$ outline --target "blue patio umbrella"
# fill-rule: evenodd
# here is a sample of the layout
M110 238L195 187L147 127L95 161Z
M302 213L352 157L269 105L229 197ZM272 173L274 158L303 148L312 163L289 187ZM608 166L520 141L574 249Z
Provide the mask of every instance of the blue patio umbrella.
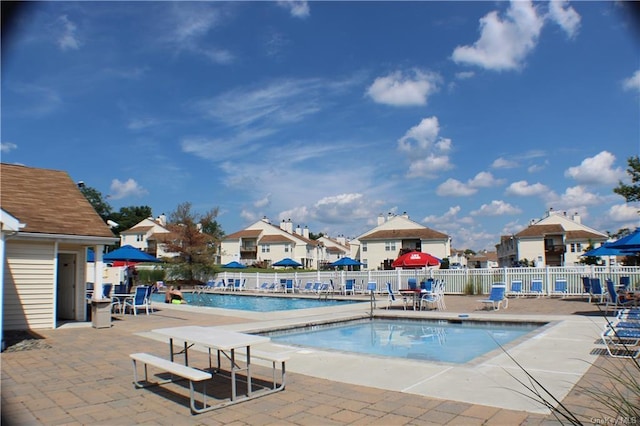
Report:
M246 266L241 263L236 261L233 261L226 264L222 265L223 268L240 269L246 268Z
M113 251L108 253L103 256L103 260L108 261L142 262L161 262L160 260L153 256L141 250L130 245L125 245Z
M632 233L613 242L609 244L609 247L623 251L627 254L631 254L636 252L640 252L640 227Z
M281 267L298 267L302 266L302 264L290 258L285 258L281 260L272 264L272 266Z
M586 257L592 257L613 256L622 256L626 254L623 250L611 247L611 243L606 243L598 247L590 250L582 254L581 256Z
M356 260L349 257L343 257L338 260L330 264L329 266L333 267L344 266L358 266L362 265L362 263Z

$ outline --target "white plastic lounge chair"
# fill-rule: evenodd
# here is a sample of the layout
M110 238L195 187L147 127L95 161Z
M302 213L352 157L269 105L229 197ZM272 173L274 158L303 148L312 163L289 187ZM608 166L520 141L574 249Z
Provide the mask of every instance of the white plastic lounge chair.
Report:
M522 280L512 280L510 290L508 294L510 296L517 298L523 295L523 291Z
M640 326L636 327L628 324L624 325L620 322L611 324L607 324L601 334L601 338L603 343L606 347L608 354L613 357L622 358L638 358L640 355L640 348L636 347L640 341Z
M562 295L563 298L565 298L568 292L568 288L567 281L565 278L557 278L554 283L554 288L552 294L556 295L558 294Z
M124 304L124 308L125 312L127 308L132 308L134 315L137 315L137 310L141 308L145 309L147 315L149 315L149 302L147 301L148 287L146 286L137 286L133 296L125 299Z
M388 295L388 304L387 309L389 309L394 303L402 301L403 305L405 311L406 310L408 301L407 297L401 296L398 299L392 290L391 283L387 282L386 287Z
M542 279L538 278L537 278L532 279L532 280L530 289L531 293L535 295L539 298L543 296L543 283Z
M499 310L501 305L504 303L505 310L508 306L508 300L506 297L506 285L503 283L494 283L491 288L491 291L488 298L479 300L479 302L484 303L487 307L490 303L493 310Z

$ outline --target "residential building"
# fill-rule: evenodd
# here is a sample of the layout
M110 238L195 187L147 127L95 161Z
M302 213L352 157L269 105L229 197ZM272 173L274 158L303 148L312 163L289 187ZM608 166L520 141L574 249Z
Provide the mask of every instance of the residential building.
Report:
M493 251L490 252L485 250L470 256L468 260L468 268L496 268L499 266L497 253Z
M102 288L102 267L92 278L86 275L87 250L91 247L96 254L96 263L102 266L102 254L105 246L115 244L118 240L66 172L16 165L0 164L0 178L2 237L0 254L2 297L0 316L3 330L48 329L56 328L60 321L87 321L86 283L91 280L97 288Z
M500 243L496 245L499 267L524 266L531 266L532 262L536 267L550 266L568 266L578 264L582 254L588 246L593 245L607 241L608 235L582 224L581 217L575 212L570 218L566 213L549 209L545 214L544 218L537 220L532 220L527 228L511 236L502 236ZM524 261L528 265L523 265Z
M320 269L326 268L330 264L344 257L351 257L350 249L351 251L350 244L346 237L341 235L336 238L331 238L326 235L321 236L317 241L324 246L326 254L326 258L323 259L319 259Z
M454 269L459 268L464 268L468 267L468 256L464 251L460 250L452 249L451 254L449 257L449 264L450 268Z
M280 260L288 257L302 264L304 268L317 269L321 261L327 259L324 245L309 238L309 231L307 227L303 229L299 226L294 230L291 220L283 220L279 226L274 226L266 217L243 229L228 235L224 238L221 244L221 264L237 261L246 265L256 265L267 267Z
M151 218L146 218L141 221L132 227L120 233L120 242L121 246L130 245L148 253L158 258L167 257L173 257L177 254L166 251L164 243L172 234L166 227L166 216L162 214L155 219Z
M404 252L415 250L425 252L441 259L451 256L451 240L448 235L419 224L410 219L406 213L399 215L391 214L385 215L379 215L376 227L364 233L350 243L352 256L364 264L363 269L378 270L391 269L391 263Z

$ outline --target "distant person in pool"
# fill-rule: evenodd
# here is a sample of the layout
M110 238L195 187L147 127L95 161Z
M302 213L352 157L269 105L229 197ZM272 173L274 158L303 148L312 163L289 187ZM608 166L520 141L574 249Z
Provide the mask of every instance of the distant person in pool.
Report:
M184 299L183 295L181 291L181 287L179 285L176 290L173 286L170 286L168 290L165 293L165 303L181 304L185 304L188 303Z

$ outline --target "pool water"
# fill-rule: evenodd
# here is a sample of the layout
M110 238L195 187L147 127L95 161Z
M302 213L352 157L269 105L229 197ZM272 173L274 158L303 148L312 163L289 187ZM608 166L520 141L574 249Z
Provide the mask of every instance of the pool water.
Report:
M391 357L446 362L459 364L468 362L537 329L541 324L481 323L472 322L452 323L445 321L422 321L375 319L273 332L267 334L274 343L320 348L327 350L335 350Z
M282 311L332 306L353 303L358 303L358 301L305 298L300 298L260 296L250 296L227 294L202 294L184 293L185 300L191 305L209 307L260 312ZM152 295L152 302L164 302L164 294L156 293Z

